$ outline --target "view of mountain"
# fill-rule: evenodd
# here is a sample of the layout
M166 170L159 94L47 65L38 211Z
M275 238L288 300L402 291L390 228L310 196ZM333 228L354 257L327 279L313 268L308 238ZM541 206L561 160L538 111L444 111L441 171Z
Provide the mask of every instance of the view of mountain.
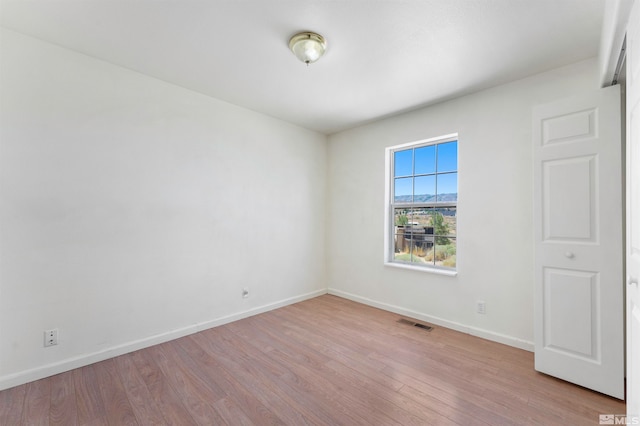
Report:
M437 199L435 195L429 194L415 194L413 201L411 195L404 195L395 197L395 203L408 203L415 202L413 203L434 202L448 202L457 201L457 193L447 193L445 194L438 194Z

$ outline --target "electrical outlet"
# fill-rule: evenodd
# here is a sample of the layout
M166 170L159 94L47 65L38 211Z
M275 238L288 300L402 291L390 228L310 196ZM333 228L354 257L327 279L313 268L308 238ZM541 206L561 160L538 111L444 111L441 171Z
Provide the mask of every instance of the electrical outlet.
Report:
M57 329L46 330L44 333L45 337L44 344L45 347L53 346L58 344L58 329L56 328Z
M486 305L484 301L478 301L476 304L478 314L486 314Z
M249 296L249 290L247 288L243 288L242 293L242 297L244 298L248 298Z

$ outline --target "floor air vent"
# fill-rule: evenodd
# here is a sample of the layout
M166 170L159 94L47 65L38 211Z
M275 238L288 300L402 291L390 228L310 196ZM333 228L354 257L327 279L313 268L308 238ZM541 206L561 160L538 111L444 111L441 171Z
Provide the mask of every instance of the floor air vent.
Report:
M432 331L433 327L424 324L418 323L415 322L407 319L402 318L398 320L398 322L404 324L409 325L423 329L427 331Z

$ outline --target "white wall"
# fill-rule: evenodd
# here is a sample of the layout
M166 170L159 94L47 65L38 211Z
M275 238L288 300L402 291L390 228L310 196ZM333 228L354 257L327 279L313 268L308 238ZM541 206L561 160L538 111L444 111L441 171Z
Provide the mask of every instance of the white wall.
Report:
M593 59L409 113L404 114L329 136L328 261L327 279L330 292L527 349L532 349L533 329L532 145L531 138L531 112L534 105L598 87L598 62ZM458 275L453 277L383 266L385 162L385 147L447 134L459 132ZM475 314L475 303L479 300L486 301L486 315Z
M0 389L131 350L326 291L324 249L325 228L326 140L325 136L3 29L2 35L0 157ZM60 330L60 345L44 349L43 330L56 327ZM250 298L241 298L242 287L249 287Z

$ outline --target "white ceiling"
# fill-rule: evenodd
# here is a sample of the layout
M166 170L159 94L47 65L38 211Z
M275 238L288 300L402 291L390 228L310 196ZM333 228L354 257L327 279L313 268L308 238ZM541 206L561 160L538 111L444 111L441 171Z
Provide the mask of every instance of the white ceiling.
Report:
M328 134L373 120L500 84L597 55L605 0L174 0L0 0L0 25L211 96ZM298 61L288 49L288 38L300 30L317 31L327 38L327 55L308 67Z

